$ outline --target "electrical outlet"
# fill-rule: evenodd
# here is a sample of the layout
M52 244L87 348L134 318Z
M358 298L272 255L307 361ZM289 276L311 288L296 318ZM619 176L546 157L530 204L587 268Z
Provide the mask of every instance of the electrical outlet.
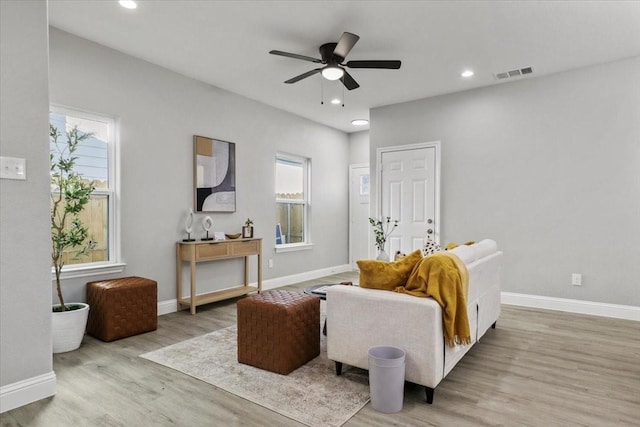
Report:
M571 281L572 285L577 286L582 286L582 275L578 273L573 273L571 279Z
M273 259L269 259L268 262L268 266L269 268L273 268L274 264L274 263Z

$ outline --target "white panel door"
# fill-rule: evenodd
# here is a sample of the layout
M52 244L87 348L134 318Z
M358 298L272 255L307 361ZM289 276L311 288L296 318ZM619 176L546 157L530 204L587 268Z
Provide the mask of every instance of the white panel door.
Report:
M399 220L398 226L388 239L386 249L392 260L397 251L408 253L416 249L423 248L426 235L430 234L433 240L439 241L439 143L430 143L408 146L391 147L379 150L380 179L379 204L378 212L383 219L389 216L393 220Z
M349 214L350 218L349 231L350 253L350 263L355 271L357 268L356 260L367 259L371 258L369 241L370 235L370 227L368 219L370 214L370 179L369 164L365 165L351 165L350 170L350 199Z

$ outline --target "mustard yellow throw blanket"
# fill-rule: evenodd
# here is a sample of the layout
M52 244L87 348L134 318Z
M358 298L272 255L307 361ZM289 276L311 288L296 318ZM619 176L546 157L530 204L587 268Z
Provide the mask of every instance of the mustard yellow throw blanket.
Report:
M447 252L437 252L422 259L414 268L405 285L396 287L394 292L405 293L419 297L432 297L442 307L443 317L443 329L445 341L448 346L470 344L471 340L467 309L468 283L468 271L464 263L454 254Z

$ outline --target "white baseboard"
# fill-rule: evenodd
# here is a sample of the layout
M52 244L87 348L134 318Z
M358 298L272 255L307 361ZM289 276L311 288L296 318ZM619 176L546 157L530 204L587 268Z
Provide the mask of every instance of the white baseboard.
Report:
M267 280L262 283L263 290L267 290L298 283L305 281L312 280L331 275L353 271L353 268L348 264L345 265L337 266L301 273Z
M158 302L157 313L158 316L175 312L179 311L178 310L178 306L177 299L171 299L173 300L162 301Z
M585 301L542 296L512 293L506 292L501 292L501 303L503 304L560 311L620 319L640 321L640 307Z
M24 380L15 383L0 387L0 413L2 413L33 402L55 395L56 391L56 375L52 370L51 372Z
M301 273L262 281L262 290L268 290L280 287L294 284L309 280L312 280L334 274L349 272L354 269L348 264ZM158 304L158 316L171 313L178 311L178 304L176 299L161 301ZM252 282L250 285L255 286L258 284Z
M506 292L501 292L501 300L502 304L567 312L613 318L640 321L640 307L559 298ZM353 270L351 266L347 264L286 276L280 277L263 281L263 291L319 278L334 274L349 272ZM158 302L158 316L178 311L177 299Z

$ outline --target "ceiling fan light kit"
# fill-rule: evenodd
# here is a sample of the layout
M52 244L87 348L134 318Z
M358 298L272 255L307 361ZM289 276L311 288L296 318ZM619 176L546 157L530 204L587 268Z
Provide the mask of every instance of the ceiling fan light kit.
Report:
M397 60L359 60L343 62L360 37L352 33L344 32L337 43L326 43L320 46L319 51L321 55L321 59L311 57L277 50L273 50L268 53L272 54L302 60L325 65L324 67L318 68L311 70L285 81L286 84L291 84L316 74L319 73L326 79L331 80L340 80L344 86L349 90L357 89L359 85L345 69L346 68L393 69L399 69L401 65L401 61Z
M343 77L344 74L344 70L336 66L327 66L322 69L321 73L324 78L328 80L333 81L337 80Z

